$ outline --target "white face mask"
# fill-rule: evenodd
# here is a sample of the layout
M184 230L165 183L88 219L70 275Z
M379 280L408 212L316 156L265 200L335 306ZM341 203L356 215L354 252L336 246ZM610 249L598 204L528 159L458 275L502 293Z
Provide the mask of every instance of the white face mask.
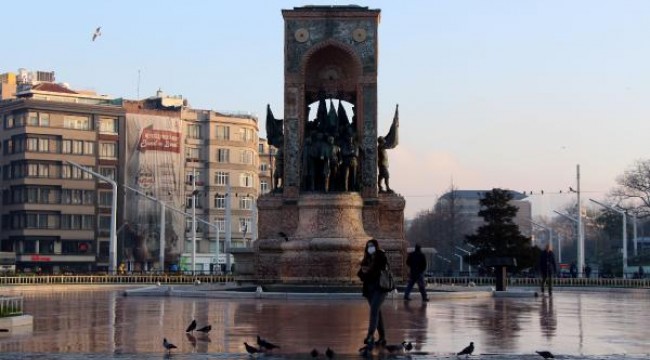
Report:
M374 246L369 246L367 250L368 254L372 255L373 254L375 253L376 249Z

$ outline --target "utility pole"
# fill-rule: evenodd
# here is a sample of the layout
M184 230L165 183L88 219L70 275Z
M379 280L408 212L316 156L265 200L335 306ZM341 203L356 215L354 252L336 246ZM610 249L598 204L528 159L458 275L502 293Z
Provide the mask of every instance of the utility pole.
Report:
M584 231L582 219L582 205L581 198L580 175L580 165L578 164L576 168L577 170L577 202L578 212L577 216L578 238L578 247L577 251L578 259L578 271L579 277L583 277L584 259Z
M192 275L194 275L196 267L195 268L196 262L196 191L196 169L193 169L192 182L192 252L191 257Z
M232 197L230 184L229 182L227 186L226 203L226 228L224 252L226 256L226 274L230 273L231 269L230 249L231 245L232 233L232 220L231 207Z

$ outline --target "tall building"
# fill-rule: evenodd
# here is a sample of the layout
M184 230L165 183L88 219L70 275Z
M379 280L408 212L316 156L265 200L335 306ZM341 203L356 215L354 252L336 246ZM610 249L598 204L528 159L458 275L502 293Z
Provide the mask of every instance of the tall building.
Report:
M16 267L20 270L41 270L45 272L83 272L109 270L109 241L113 196L111 186L67 162L73 162L115 180L119 185L117 201L117 261L124 264L128 270L161 270L160 258L164 256L165 268L175 265L180 269L205 272L217 270L217 262L224 271L229 259L225 255L226 247L246 247L254 240L255 202L263 187L260 181L259 131L257 117L246 114L235 114L190 108L181 96L166 96L160 91L153 97L142 100L123 100L72 89L67 85L53 82L55 73L20 70L16 78L15 98L0 100L0 119L4 128L0 135L1 155L0 160L2 200L0 207L0 251L16 252ZM13 78L7 75L1 78L8 84ZM163 227L161 207L165 206ZM164 245L161 257L161 238Z
M109 247L109 231L112 195L110 186L67 162L69 160L117 180L119 169L118 137L119 125L124 120L124 110L113 99L88 92L77 92L61 84L39 81L29 82L21 81L14 98L0 101L0 118L4 130L0 132L2 181L2 188L0 250L15 252L18 269L41 269L48 272L73 271L89 271L108 267Z
M214 271L217 261L222 268L228 262L224 253L228 243L233 247L247 247L253 238L254 206L260 192L258 144L258 122L256 117L243 114L227 114L210 110L192 109L180 96L170 97L159 91L154 97L139 101L123 101L126 112L126 132L129 139L125 142L126 184L187 213L169 212L166 218L165 264L177 263L185 270L191 270L194 256L194 269L201 272ZM126 221L132 225L129 230L133 235L126 250L130 257L126 260L136 266L159 268L159 241L158 205L134 192L127 194ZM156 143L165 135L176 139L173 144ZM209 224L199 221L194 229L192 213ZM195 253L192 257L193 243L197 243ZM147 145L143 149L143 140Z
M273 173L275 169L275 154L276 150L274 146L269 145L267 139L259 138L259 144L258 148L259 158L259 189L260 195L268 193L273 190Z

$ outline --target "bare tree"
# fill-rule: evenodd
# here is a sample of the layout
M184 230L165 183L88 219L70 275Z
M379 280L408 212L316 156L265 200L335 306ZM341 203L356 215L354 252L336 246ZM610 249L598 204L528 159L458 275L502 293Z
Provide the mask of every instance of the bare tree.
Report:
M650 159L637 161L624 172L625 173L617 178L617 187L611 191L611 195L618 200L618 206L625 210L632 210L636 213L637 217L642 218L650 216Z

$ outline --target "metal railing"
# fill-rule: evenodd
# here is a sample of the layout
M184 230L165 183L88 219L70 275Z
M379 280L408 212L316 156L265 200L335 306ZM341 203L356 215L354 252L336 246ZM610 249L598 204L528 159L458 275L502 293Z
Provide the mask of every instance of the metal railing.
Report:
M8 297L0 296L0 318L4 317L17 316L22 315L23 311L23 296L14 296Z
M554 286L577 287L591 287L634 288L650 288L650 278L636 279L610 278L554 278L553 281ZM466 286L472 285L477 286L489 286L497 284L495 277L428 277L427 282L431 284ZM539 286L542 278L527 278L509 277L507 280L507 286Z
M232 282L236 280L232 275L166 275L162 274L158 275L149 275L145 274L143 275L52 275L30 276L14 276L0 277L0 285L32 285L47 284L51 285L62 284L154 284L159 282L165 284L192 284L197 280L203 283L221 283Z

